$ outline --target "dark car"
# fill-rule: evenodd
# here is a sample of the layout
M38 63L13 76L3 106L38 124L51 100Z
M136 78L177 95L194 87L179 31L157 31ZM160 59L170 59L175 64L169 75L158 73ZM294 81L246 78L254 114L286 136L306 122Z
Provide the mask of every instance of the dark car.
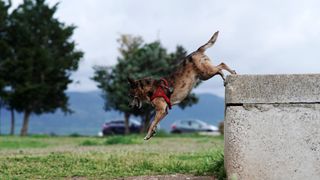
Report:
M217 132L218 130L219 129L215 126L209 124L205 122L198 120L179 120L181 121L176 121L176 122L172 124L171 129L171 133L184 133L201 132Z
M115 120L107 122L103 125L102 131L102 134L105 135L123 134L125 134L125 125L124 120ZM130 119L129 124L130 133L139 133L141 128L141 124L137 121L135 120L131 120Z

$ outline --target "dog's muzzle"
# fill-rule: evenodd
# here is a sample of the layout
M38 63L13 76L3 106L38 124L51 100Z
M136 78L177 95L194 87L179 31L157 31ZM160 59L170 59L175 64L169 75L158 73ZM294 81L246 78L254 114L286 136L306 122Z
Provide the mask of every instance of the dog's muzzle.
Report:
M138 97L134 97L134 98L129 105L130 109L131 108L137 107L139 110L142 106L142 103L140 99Z

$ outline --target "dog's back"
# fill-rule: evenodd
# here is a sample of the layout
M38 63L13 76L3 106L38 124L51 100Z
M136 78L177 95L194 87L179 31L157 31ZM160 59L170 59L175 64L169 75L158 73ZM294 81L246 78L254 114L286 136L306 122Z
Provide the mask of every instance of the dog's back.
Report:
M196 83L200 80L206 80L211 74L206 69L205 64L210 61L209 57L204 54L205 51L209 48L213 46L217 39L219 33L217 30L207 43L201 46L195 51L187 56L180 64L175 71L168 78L175 82L174 89L174 91L172 95L172 104L177 104L181 102L190 92Z

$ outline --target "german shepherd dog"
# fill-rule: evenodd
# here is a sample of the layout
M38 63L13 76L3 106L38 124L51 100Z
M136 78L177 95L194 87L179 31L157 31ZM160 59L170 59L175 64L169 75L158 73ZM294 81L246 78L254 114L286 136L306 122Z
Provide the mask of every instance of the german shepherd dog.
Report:
M177 104L184 100L190 92L196 83L200 80L207 80L216 75L220 75L225 83L225 79L222 70L225 70L232 74L236 74L235 70L232 70L223 62L216 66L211 63L209 57L203 53L216 42L219 32L217 31L206 44L203 45L183 59L174 72L170 75L159 80L149 78L145 78L137 80L134 80L128 77L128 79L130 86L129 94L133 99L129 106L141 108L143 102L151 104L155 109L156 113L154 119L149 128L144 140L148 140L156 133L156 129L157 125L167 114L167 108ZM159 86L165 94L165 96L159 96L153 97L155 92L159 90Z

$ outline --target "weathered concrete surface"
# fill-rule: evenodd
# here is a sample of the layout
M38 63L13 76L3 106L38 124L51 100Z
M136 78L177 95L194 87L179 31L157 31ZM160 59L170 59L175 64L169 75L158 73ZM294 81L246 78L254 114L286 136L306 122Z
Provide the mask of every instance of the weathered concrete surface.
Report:
M299 75L244 75L228 76L226 82L227 80L226 93L225 100L227 104L246 103L270 103L307 102L320 102L320 74L301 74Z
M320 180L320 102L319 104L320 95L316 96L320 91L320 75L292 75L280 75L261 77L245 75L247 76L236 76L228 77L228 83L226 89L226 98L229 103L226 107L225 128L225 165L229 179L234 176L238 179L250 180L261 179L279 180L286 179L297 179ZM300 84L298 86L304 87L304 91L294 88L292 83ZM279 89L275 95L265 93L271 92L271 87ZM254 88L254 82L257 82L257 89ZM237 94L238 90L243 97ZM298 76L299 81L294 81ZM307 81L301 82L304 78ZM271 79L277 79L275 82ZM291 79L291 83L287 83Z

